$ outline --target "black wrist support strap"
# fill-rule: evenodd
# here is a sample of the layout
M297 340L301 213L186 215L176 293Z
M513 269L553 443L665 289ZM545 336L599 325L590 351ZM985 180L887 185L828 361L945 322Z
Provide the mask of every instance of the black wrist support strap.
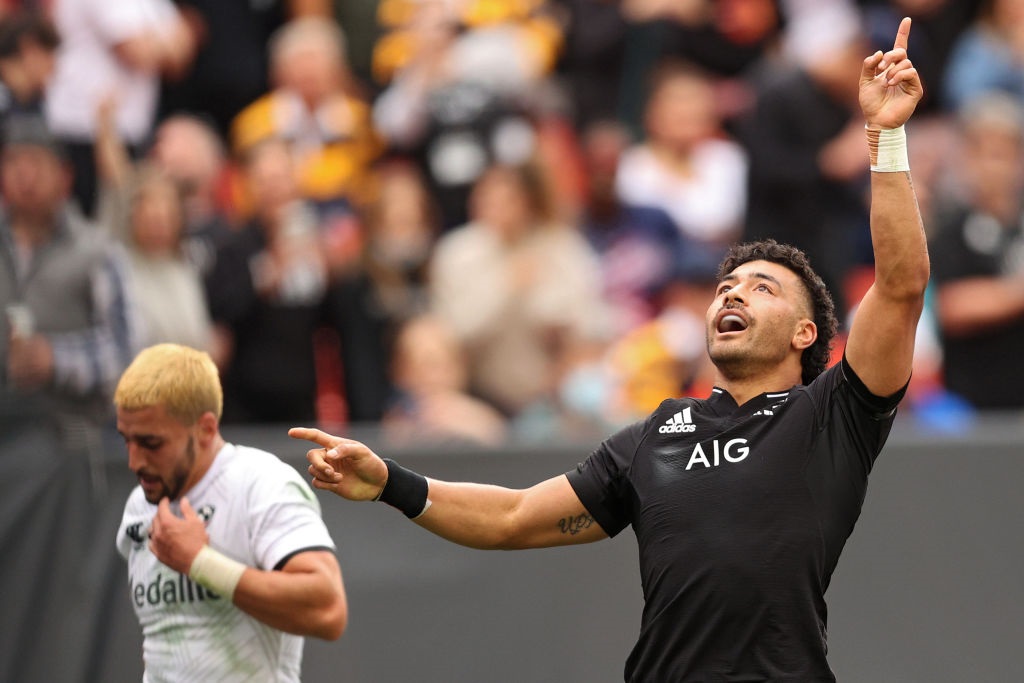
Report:
M403 467L390 458L382 459L388 468L388 480L377 499L401 511L406 517L413 519L424 513L429 505L428 494L428 482L424 476Z

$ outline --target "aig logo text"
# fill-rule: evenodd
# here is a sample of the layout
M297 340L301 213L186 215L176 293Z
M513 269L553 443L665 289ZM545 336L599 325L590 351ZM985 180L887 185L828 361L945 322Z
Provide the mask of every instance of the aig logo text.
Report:
M702 445L697 443L692 452L686 468L687 471L696 466L700 466L706 469L719 466L724 461L730 463L739 463L749 455L750 449L747 445L747 440L742 438L728 440L722 447L718 439L713 440L711 453L706 453Z

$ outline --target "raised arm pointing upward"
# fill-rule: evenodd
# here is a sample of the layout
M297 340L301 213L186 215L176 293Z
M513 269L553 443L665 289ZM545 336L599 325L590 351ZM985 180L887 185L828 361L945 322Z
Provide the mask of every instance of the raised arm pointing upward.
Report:
M903 127L923 95L921 80L906 54L911 20L905 17L900 25L893 50L884 54L880 51L865 59L860 78L860 103L864 113L873 162L871 177L871 230L875 264L875 281L864 297L853 320L846 350L849 363L868 388L877 395L889 395L904 385L910 377L915 331L922 309L929 273L926 239L909 171Z

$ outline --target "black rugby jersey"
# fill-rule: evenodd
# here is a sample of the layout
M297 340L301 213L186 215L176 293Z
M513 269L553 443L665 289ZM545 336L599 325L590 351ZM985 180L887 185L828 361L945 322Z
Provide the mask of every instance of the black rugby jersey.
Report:
M806 386L796 386L787 392L762 394L739 407L726 391L716 388L709 399L666 399L651 416L611 436L567 476L580 500L610 537L631 524L638 541L641 578L645 602L638 640L625 665L625 681L656 683L694 681L835 681L826 659L826 609L824 595L842 549L860 513L870 470L887 437L904 390L888 398L872 396L844 359Z

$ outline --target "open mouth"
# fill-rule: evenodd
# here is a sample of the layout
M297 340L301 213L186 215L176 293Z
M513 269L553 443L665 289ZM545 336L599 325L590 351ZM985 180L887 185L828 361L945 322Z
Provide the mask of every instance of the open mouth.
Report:
M733 313L728 313L721 316L718 321L716 329L720 333L740 332L745 330L748 326L747 321L737 314Z

